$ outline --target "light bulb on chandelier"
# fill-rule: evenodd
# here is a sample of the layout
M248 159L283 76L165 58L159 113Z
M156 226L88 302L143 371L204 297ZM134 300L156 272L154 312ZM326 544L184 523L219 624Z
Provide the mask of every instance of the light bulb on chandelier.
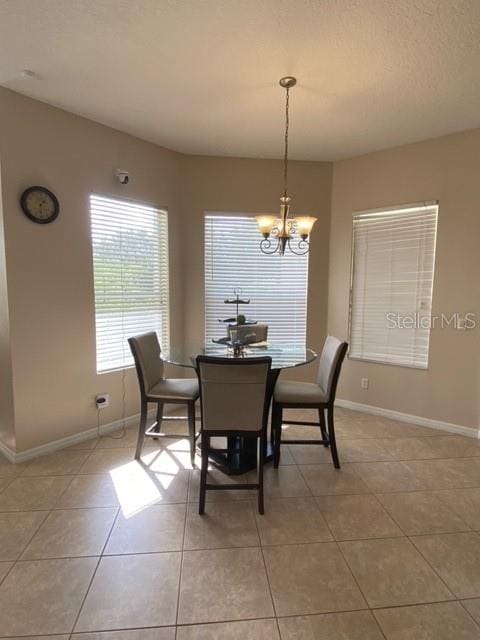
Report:
M260 248L263 253L284 255L286 248L296 255L305 255L309 250L309 237L316 218L311 216L289 217L289 212L291 199L288 195L288 145L289 123L289 91L296 83L296 78L288 76L280 79L279 84L286 90L285 117L284 160L284 192L280 200L280 216L265 214L256 216L259 229L263 237L260 243Z

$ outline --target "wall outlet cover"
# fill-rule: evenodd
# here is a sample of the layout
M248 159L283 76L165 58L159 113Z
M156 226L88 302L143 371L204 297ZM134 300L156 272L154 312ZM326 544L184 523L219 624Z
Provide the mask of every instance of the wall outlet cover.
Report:
M108 393L104 393L102 394L97 394L95 397L95 404L98 410L99 409L103 409L109 407L110 403L110 397Z

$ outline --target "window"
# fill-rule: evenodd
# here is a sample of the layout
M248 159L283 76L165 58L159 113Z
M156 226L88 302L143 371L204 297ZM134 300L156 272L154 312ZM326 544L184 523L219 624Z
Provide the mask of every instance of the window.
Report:
M268 339L270 343L305 345L306 330L308 268L308 256L283 255L264 255L258 246L261 239L255 218L238 216L206 215L205 220L205 295L206 341L226 335L226 327L217 320L235 315L235 307L223 304L225 299L234 297L233 290L240 287L243 297L251 299L251 303L241 308L239 312L269 326Z
M437 203L363 213L353 217L353 229L352 283L350 301L350 358L421 368L428 368L428 361L438 208Z
M94 277L96 334L97 373L133 365L133 360L127 340L132 335L152 330L157 332L163 348L168 347L169 337L168 223L166 211L132 202L92 195L90 200Z

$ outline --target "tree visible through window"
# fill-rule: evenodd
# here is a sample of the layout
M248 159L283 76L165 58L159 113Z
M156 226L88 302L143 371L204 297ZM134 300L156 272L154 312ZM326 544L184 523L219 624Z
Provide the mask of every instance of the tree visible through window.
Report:
M129 336L152 330L157 332L163 348L167 348L169 339L169 286L168 263L168 224L166 211L132 202L92 195L90 201L95 299L97 372L130 366L133 362L127 340Z

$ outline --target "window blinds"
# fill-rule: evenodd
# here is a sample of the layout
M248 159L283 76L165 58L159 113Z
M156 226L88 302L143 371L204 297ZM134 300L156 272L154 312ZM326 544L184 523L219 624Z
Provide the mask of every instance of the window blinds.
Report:
M269 343L300 345L305 347L306 331L308 269L308 255L298 256L287 253L283 256L262 254L258 245L261 239L255 218L241 216L206 215L205 220L205 300L206 342L226 335L226 326L217 320L235 316L235 305L224 305L224 299L234 297L234 289L240 288L242 297L251 299L251 303L240 307L239 312L269 326L268 339Z
M421 368L428 368L429 341L438 208L437 204L414 206L355 215L353 219L352 283L350 301L350 358Z
M92 195L90 201L95 301L97 372L120 368L134 364L127 340L130 336L152 330L157 332L163 348L168 347L169 335L168 223L166 211L133 202Z

